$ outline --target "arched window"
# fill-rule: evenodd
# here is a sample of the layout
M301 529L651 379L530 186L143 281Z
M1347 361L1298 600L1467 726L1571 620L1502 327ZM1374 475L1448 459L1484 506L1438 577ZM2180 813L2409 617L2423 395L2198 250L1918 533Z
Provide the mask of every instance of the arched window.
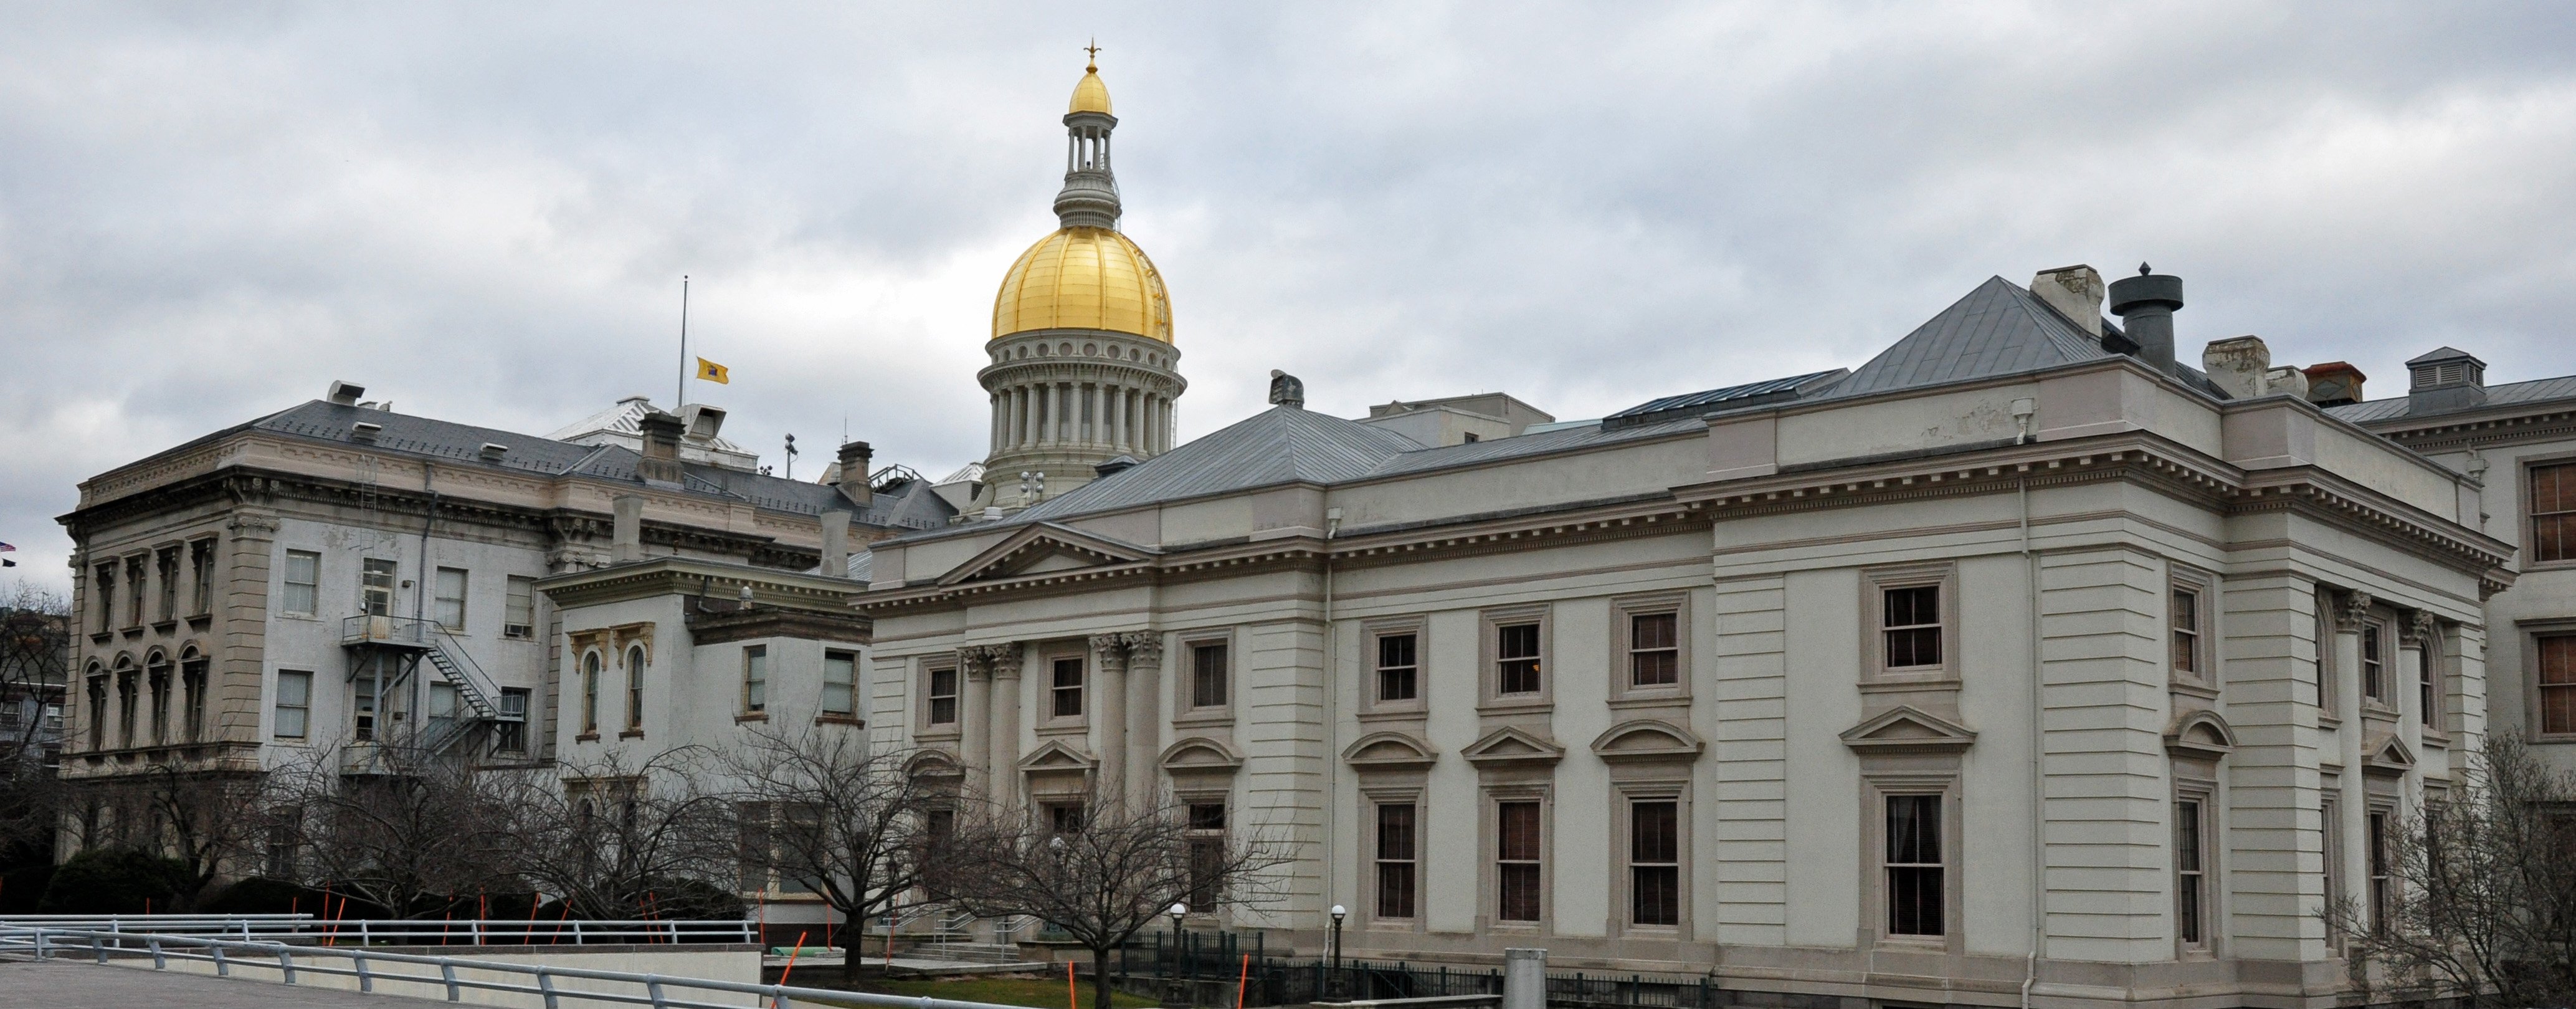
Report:
M625 730L641 732L643 709L643 692L645 653L642 646L631 646L627 653Z
M90 750L104 749L105 729L108 719L107 699L108 693L108 678L103 668L94 661L86 669L87 724Z
M166 653L156 649L147 656L146 672L149 706L149 741L156 746L170 742L169 725L170 700L172 691L172 667Z
M130 655L119 656L116 662L116 687L118 695L118 737L121 747L133 747L136 743L136 718L138 703L138 672Z
M586 654L583 661L583 679L582 728L584 734L595 735L598 727L598 696L600 683L601 661L600 655L594 651Z
M203 740L208 686L208 661L193 644L183 651L179 665L183 699L181 736L187 742L194 743Z

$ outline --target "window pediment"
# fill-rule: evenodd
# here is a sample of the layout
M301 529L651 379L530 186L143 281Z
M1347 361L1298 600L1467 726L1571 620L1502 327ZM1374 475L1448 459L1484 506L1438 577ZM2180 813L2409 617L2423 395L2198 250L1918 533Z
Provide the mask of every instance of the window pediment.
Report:
M1872 753L1954 753L1964 750L1973 744L1977 734L1973 730L1908 705L1895 708L1868 719L1839 735L1842 740L1855 750Z
M2170 754L2213 761L2230 753L2237 745L2232 729L2215 711L2201 710L2181 715L2165 734L2165 745Z
M1684 728L1660 720L1640 719L1619 724L1604 732L1591 743L1590 750L1599 758L1608 763L1685 762L1696 760L1705 748L1701 740Z
M2417 766L2417 756L2396 733L2384 733L2364 744L2364 773L2375 776L2400 776Z
M1245 759L1221 741L1203 737L1184 738L1166 748L1158 759L1158 763L1169 773L1230 773L1240 768Z
M1343 758L1347 763L1362 769L1399 770L1427 769L1438 760L1437 750L1407 734L1393 731L1382 731L1367 735L1355 741L1343 751Z
M1462 750L1462 756L1472 764L1488 767L1553 764L1562 758L1564 749L1550 741L1515 727L1506 726L1494 730Z
M940 586L1121 565L1147 560L1157 552L1151 549L1085 533L1056 523L1039 523L1012 534L937 579Z
M1096 767L1097 761L1092 757L1068 746L1061 740L1050 740L1037 748L1019 762L1017 766L1019 770L1032 773L1049 772L1086 772Z
M916 754L905 763L904 770L908 777L919 779L936 779L959 778L963 777L963 770L948 753L938 750L925 750Z

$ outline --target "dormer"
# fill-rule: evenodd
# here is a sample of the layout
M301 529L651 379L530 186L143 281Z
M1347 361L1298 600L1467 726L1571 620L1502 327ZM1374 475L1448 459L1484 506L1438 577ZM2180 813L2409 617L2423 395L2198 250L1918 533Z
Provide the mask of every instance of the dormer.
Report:
M2464 351L2444 346L2406 362L2410 375L2408 415L2418 415L2470 408L2485 404L2486 392L2483 382L2484 362Z

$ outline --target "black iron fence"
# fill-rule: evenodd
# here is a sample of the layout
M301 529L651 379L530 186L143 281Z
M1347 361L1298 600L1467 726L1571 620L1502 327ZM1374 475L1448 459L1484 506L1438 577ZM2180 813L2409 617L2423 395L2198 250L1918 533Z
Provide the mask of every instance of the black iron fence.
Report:
M1312 1002L1502 994L1501 969L1391 961L1269 958L1259 955L1257 938L1249 949L1229 936L1129 948L1113 963L1121 989L1173 1003L1218 1007L1234 1005L1239 981L1242 1006L1300 1005ZM1710 976L1551 970L1547 975L1547 1005L1572 1009L1606 1009L1637 1006L1665 1009L1716 1009L1725 1004L1723 993Z

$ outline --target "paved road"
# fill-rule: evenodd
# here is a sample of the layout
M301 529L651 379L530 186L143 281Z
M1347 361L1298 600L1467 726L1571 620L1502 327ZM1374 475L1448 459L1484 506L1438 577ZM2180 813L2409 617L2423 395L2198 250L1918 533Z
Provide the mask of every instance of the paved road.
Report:
M269 1009L302 1009L306 1007L369 1007L373 1009L410 1009L451 1004L440 1001L285 985L270 981L171 973L145 969L59 962L0 962L0 1009Z

